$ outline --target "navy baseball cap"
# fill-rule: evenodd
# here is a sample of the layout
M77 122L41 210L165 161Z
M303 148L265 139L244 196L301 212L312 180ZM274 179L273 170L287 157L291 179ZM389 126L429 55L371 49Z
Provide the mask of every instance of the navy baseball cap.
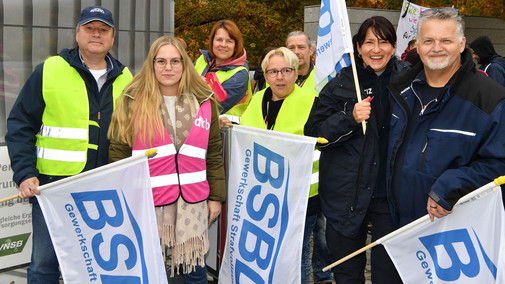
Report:
M115 28L114 22L113 20L112 13L108 10L102 7L98 6L90 6L92 7L87 7L83 9L78 20L78 25L84 25L90 22L95 21L100 21L114 28Z

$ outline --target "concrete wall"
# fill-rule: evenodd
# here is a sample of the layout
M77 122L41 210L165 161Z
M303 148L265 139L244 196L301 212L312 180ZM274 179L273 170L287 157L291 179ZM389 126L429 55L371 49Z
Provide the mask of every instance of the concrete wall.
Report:
M472 41L479 36L485 35L489 36L494 45L497 52L503 56L505 56L505 22L497 18L482 17L466 16L464 18L466 25L465 35L467 40L467 46ZM395 27L397 26L400 14L400 10L388 10L357 8L348 8L348 14L350 23L351 33L355 34L364 20L372 16L379 15L384 16L393 23ZM311 39L317 39L318 24L320 9L320 5L316 5L312 6L306 6L304 16L304 31L309 35Z

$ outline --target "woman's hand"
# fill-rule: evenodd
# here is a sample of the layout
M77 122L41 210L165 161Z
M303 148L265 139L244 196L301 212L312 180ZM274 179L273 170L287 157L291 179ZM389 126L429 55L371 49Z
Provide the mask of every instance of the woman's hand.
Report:
M354 106L353 112L353 116L355 120L358 124L365 120L369 119L371 111L371 103L370 103L372 99L371 97L367 97L367 98L358 103L357 102Z
M210 226L211 223L220 215L222 206L220 201L207 200L208 212L208 225Z

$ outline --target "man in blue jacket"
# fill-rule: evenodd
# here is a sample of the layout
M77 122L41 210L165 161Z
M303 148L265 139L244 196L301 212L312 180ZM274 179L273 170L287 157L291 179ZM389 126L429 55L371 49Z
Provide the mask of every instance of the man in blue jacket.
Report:
M106 137L114 106L114 100L121 94L123 89L132 79L130 71L112 56L109 52L114 42L115 27L111 12L101 7L86 7L79 17L76 32L77 47L73 49L65 49L57 56L50 57L36 68L25 84L8 118L6 139L15 181L19 186L19 196L23 198L29 197L32 204L33 244L31 264L28 269L28 283L59 283L60 273L57 260L40 206L34 196L40 194L37 187L84 171L98 167L107 163L109 142Z
M503 86L505 86L505 58L501 56L496 52L492 43L488 36L480 36L470 43L470 50L472 51L473 57L480 65L479 69L485 72L488 76L492 78L498 82Z
M395 225L402 226L428 213L432 220L436 217L440 218L450 213L454 205L459 198L505 173L505 88L476 70L470 50L465 49L464 22L458 10L450 8L424 10L418 21L417 49L423 64L419 64L401 73L389 86L393 100L387 172L388 197Z

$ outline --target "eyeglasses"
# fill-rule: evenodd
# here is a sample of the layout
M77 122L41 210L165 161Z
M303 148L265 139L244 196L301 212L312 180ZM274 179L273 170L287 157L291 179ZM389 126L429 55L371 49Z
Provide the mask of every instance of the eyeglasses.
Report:
M154 62L156 66L162 67L166 67L167 63L170 62L171 67L174 68L178 68L182 66L183 59L181 58L173 58L169 60L168 60L164 58L156 58L152 61Z
M421 12L421 16L430 16L435 14L439 14L451 16L456 16L460 15L458 9L451 7L444 7L442 8L433 8L424 10Z
M280 70L270 69L272 70L266 70L266 72L267 76L273 78L277 77L277 73L278 75L279 73L284 77L289 76L293 73L295 69L290 67L291 68L284 68Z

